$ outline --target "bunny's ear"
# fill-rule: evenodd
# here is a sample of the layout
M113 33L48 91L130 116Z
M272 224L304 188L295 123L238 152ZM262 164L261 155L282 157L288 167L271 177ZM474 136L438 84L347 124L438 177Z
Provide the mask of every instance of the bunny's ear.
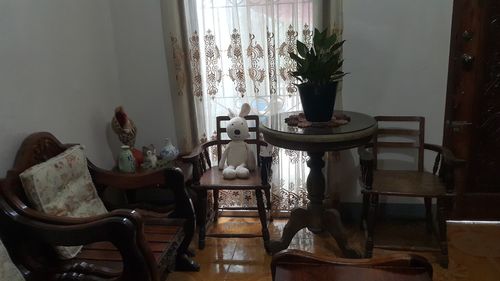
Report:
M228 109L229 113L228 115L231 119L232 118L236 117L236 114L230 109Z
M241 108L240 114L239 115L240 117L244 117L248 115L249 114L251 109L249 104L248 103L244 103Z

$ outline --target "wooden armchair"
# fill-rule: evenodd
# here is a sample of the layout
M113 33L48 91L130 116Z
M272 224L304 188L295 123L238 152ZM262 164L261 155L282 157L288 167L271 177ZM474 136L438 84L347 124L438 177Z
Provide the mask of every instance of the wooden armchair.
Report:
M205 245L205 236L220 237L241 237L245 238L256 237L256 235L250 234L214 234L206 235L207 205L207 191L212 189L214 198L213 208L214 214L214 220L217 220L219 208L218 202L219 194L219 190L251 190L255 191L257 203L257 207L242 208L236 207L226 209L243 209L258 210L259 215L262 226L262 235L266 249L267 250L269 239L269 232L267 226L266 208L264 204L262 191L264 191L267 203L267 210L271 213L271 204L270 185L268 181L268 169L263 166L260 157L260 146L267 146L267 144L259 139L259 117L255 115L249 115L244 117L249 123L249 132L254 133L253 137L246 140L247 143L256 145L258 169L250 173L250 179L241 179L227 180L222 177L222 171L215 165L214 167L210 158L210 149L214 148L219 162L221 158L223 145L228 144L230 140L222 138L222 134L228 132L222 123L230 120L230 116L217 116L217 136L216 140L206 142L195 148L191 154L183 157L184 160L193 164L193 178L191 186L197 193L197 212L199 231L199 248L203 249ZM253 126L250 122L254 122Z
M6 237L14 255L13 260L21 261L28 275L39 276L52 276L66 272L64 276L80 276L76 280L125 280L163 280L174 268L195 270L199 269L198 265L188 257L188 246L193 236L195 224L194 209L184 187L184 177L181 171L175 168L137 174L123 174L99 169L88 160L88 168L99 194L108 186L127 190L153 187L173 189L176 197L175 203L170 212L147 219L136 211L122 209L114 210L104 215L85 218L71 218L46 215L32 208L23 190L19 174L28 168L57 155L70 146L62 144L50 133L35 133L26 138L18 151L14 166L8 173L1 189L1 201L2 215L9 219L5 221L9 226L1 229L6 231ZM59 259L50 245L83 245L84 247L77 257L67 260ZM33 280L52 280L50 279L38 279Z
M316 255L298 250L284 250L274 255L271 263L272 275L273 281L301 281L305 280L326 281L353 281L357 280L384 281L388 280L409 281L431 281L433 272L432 267L425 258L415 255L393 255L386 257L382 257L371 259L348 259L327 257Z
M424 199L426 212L427 230L433 233L434 227L432 213L432 201L435 197L437 204L437 217L438 225L437 234L441 250L446 260L447 251L446 238L446 219L449 213L450 202L454 195L453 184L453 172L455 167L464 162L455 158L450 151L437 145L428 144L424 143L425 121L423 117L409 116L378 116L374 118L379 122L379 128L377 134L374 138L373 143L366 147L358 149L360 157L361 178L364 189L362 190L363 196L362 227L366 222L367 239L366 244L366 257L371 257L374 245L374 235L376 215L380 196L407 197L419 197ZM377 160L382 149L417 150L417 170L393 170L381 169L377 165ZM424 171L424 150L434 151L436 155L432 173ZM386 122L409 123L417 123L419 129L385 127L381 124ZM382 139L386 137L396 137L406 139L402 141ZM395 245L383 245L384 248L391 248L402 249ZM371 147L371 152L365 149Z

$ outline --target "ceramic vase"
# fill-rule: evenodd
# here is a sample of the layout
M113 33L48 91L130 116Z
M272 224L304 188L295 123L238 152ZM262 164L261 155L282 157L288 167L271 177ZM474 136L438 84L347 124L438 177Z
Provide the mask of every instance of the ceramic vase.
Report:
M179 153L178 149L174 146L173 145L169 139L165 139L165 146L160 150L160 154L161 158L165 161L170 161L176 159Z
M134 173L135 171L136 166L136 162L131 151L129 146L124 145L122 146L121 147L121 151L118 158L118 167L119 171L127 173Z

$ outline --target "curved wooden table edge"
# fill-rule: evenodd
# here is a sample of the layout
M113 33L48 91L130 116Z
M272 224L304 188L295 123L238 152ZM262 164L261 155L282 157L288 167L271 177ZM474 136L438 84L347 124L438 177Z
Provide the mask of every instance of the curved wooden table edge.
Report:
M273 145L284 148L305 151L333 151L349 149L365 144L370 141L376 132L378 127L375 123L373 126L360 130L348 133L321 135L301 135L283 132L274 130L262 125L260 129L264 136L265 141Z

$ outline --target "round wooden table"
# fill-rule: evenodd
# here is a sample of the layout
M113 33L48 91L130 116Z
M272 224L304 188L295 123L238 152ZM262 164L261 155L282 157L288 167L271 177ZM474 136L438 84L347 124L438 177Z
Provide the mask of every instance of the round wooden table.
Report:
M274 240L270 241L269 247L271 252L275 253L287 248L295 234L305 226L314 233L319 233L326 229L336 240L345 257L356 258L361 257L356 252L348 247L346 233L343 227L337 210L324 208L323 203L325 188L325 180L322 170L324 166L323 156L326 151L336 151L348 149L360 146L369 142L377 129L377 124L374 118L362 113L347 111L336 111L335 114L345 114L351 119L349 123L338 127L329 127L321 128L315 127L303 128L288 126L285 122L285 118L292 114L296 114L300 112L293 112L277 114L262 120L260 129L264 136L265 141L278 147L294 150L307 151L309 156L307 164L310 169L306 184L309 202L307 208L297 208L291 211L290 218L283 231L280 241Z

